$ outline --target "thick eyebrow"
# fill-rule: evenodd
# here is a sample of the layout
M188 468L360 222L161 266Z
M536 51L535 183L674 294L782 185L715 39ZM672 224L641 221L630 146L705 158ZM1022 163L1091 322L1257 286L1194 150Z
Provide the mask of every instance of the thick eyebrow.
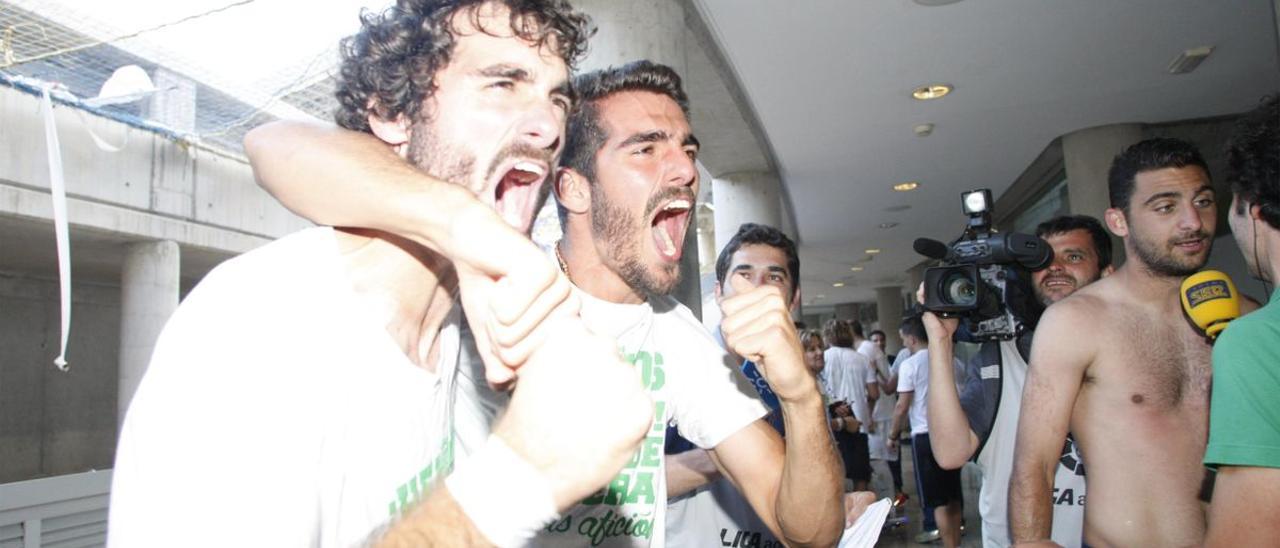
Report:
M652 143L670 139L671 136L664 130L655 130L653 131L634 134L629 137L618 145L618 148L624 148L631 145L643 143ZM700 144L696 137L690 134L683 141L682 146L692 145L696 147L700 148Z
M789 278L789 271L781 266L774 265L770 265L764 268L769 272L774 273L779 273ZM733 266L732 272L750 271L755 269L754 265L743 263Z
M1176 191L1169 191L1167 192L1158 193L1148 198L1144 203L1144 205L1148 205L1158 200L1168 198L1177 199L1183 194ZM1198 195L1206 191L1216 195L1216 193L1212 187L1208 185L1204 185L1192 193L1192 197Z
M1090 255L1091 253L1084 248L1068 248L1063 250L1063 254L1070 254L1074 253L1084 255Z
M506 78L523 82L531 80L531 75L529 71L517 65L501 63L478 69L477 74L483 77L500 78Z
M661 130L655 130L653 131L633 134L619 144L617 148L624 148L634 144L658 142L669 138L669 134L665 131Z

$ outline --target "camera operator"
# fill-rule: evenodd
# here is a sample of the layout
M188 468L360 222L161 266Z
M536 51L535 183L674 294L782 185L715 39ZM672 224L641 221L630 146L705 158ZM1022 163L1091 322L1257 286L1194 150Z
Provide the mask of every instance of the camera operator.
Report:
M983 544L987 546L1008 546L1010 542L1006 512L1008 479L1010 475L1021 395L1035 323L1014 340L985 342L966 366L964 389L957 393L950 364L953 357L953 337L959 322L957 318L941 318L927 311L922 317L929 336L930 378L928 397L929 436L935 458L942 468L957 469L974 456L984 472L979 507L983 522ZM1053 247L1054 259L1049 266L1030 275L1035 299L1045 307L1070 295L1076 290L1112 272L1110 239L1097 219L1086 216L1060 216L1039 225L1035 233ZM1056 473L1053 540L1066 547L1080 546L1083 518L1084 482L1083 469L1072 441L1069 437Z

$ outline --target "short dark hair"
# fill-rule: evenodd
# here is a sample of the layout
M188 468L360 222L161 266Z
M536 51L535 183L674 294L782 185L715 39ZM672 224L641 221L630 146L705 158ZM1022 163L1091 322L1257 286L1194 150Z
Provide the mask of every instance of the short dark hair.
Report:
M608 134L601 124L598 102L614 94L632 91L646 91L664 95L674 100L687 117L689 112L687 96L682 86L682 80L676 71L670 67L645 60L640 60L617 67L611 67L578 75L574 80L574 88L577 95L577 102L567 121L565 147L560 161L561 166L573 169L590 181L595 181L595 154L609 138Z
M1226 148L1226 176L1238 200L1238 208L1246 202L1260 206L1263 220L1273 228L1280 229L1280 94L1263 99L1259 106L1238 120Z
M923 323L921 314L911 314L904 317L900 326L900 331L904 334L916 337L920 341L928 341L927 332Z
M847 321L836 318L832 318L825 323L823 329L823 334L826 344L837 347L852 347L853 341L852 331Z
M796 244L782 231L772 226L754 223L744 223L717 256L715 271L717 281L723 288L732 260L732 256L744 245L752 244L757 245L766 245L783 251L787 261L786 267L792 282L790 298L794 298L800 284L800 264Z
M877 334L887 339L887 337L884 331L878 329L872 331L868 334L868 338L876 336Z
M1112 264L1112 243L1108 234L1099 221L1091 216L1083 215L1064 215L1053 218L1038 225L1035 232L1037 237L1058 235L1077 230L1084 230L1088 232L1093 242L1094 248L1098 258L1098 265L1100 270L1106 268Z
M863 326L859 321L855 320L850 320L849 322L851 330L857 338L865 338Z
M594 31L585 15L572 9L565 0L397 0L396 5L378 13L366 11L361 14L361 31L340 41L341 62L336 81L336 95L339 105L334 117L339 126L358 131L370 132L369 116L391 121L404 114L411 121L420 121L425 100L436 91L436 73L449 64L457 38L452 17L467 10L476 29L489 33L479 22L480 7L486 4L504 5L510 12L510 25L516 36L540 47L550 45L571 71L586 50L587 39Z
M1190 142L1174 138L1151 138L1132 145L1115 157L1109 171L1108 179L1110 206L1128 213L1129 203L1134 191L1136 174L1142 172L1166 168L1180 168L1190 166L1198 166L1208 174L1208 167L1198 149Z

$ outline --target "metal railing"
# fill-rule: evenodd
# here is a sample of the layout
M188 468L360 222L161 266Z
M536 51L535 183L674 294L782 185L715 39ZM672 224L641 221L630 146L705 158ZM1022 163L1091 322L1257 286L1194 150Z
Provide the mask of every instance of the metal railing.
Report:
M39 547L74 548L105 545L106 541L109 496L112 474L110 470L58 476L0 485L0 548L34 548Z

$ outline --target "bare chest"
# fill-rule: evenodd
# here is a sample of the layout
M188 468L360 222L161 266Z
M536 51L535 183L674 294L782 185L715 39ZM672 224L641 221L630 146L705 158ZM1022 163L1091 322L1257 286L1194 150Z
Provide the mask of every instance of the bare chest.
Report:
M1095 366L1091 370L1091 381L1108 394L1114 403L1131 405L1136 410L1163 412L1178 410L1201 411L1207 408L1211 385L1211 347L1179 316L1155 319L1145 313L1125 312L1115 318Z

